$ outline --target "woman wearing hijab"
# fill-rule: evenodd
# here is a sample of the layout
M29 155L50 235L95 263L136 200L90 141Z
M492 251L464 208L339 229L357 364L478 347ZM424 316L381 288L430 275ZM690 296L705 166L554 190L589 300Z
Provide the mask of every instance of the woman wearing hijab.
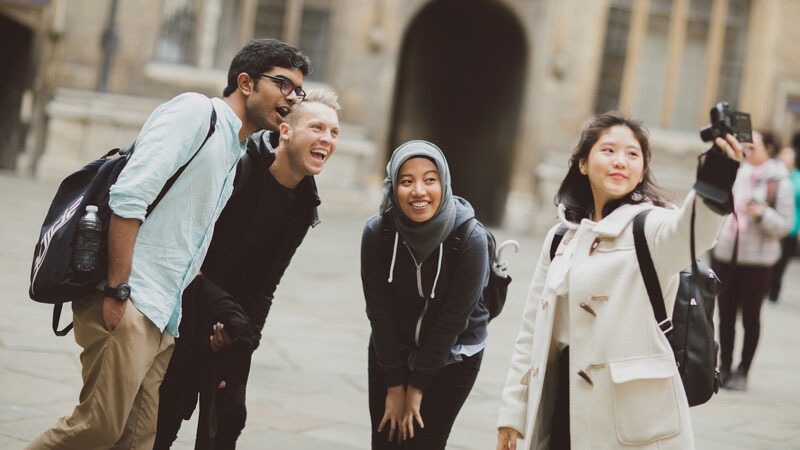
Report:
M361 254L361 273L367 313L372 329L368 352L369 404L372 426L372 448L437 449L444 449L452 426L477 377L487 339L488 312L481 301L489 276L487 238L481 228L476 226L455 258L448 246L459 227L474 216L474 210L467 201L452 194L448 164L441 150L427 141L409 141L397 148L388 163L383 196L379 213L369 219L363 230Z

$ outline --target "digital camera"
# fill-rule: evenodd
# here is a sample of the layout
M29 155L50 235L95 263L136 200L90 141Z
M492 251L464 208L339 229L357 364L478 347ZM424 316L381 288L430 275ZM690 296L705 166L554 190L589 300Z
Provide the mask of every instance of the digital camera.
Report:
M716 104L710 111L711 124L700 131L700 136L704 142L710 142L719 137L725 138L726 134L732 134L741 143L752 143L752 132L750 114L738 111L731 110L727 102L722 101Z

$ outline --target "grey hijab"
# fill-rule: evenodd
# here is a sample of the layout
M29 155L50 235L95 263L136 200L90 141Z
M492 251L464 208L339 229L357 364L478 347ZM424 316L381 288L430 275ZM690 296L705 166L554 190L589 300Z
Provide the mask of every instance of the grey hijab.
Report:
M383 194L379 212L382 216L388 211L399 234L411 249L419 262L423 260L448 237L454 227L456 215L456 206L452 192L449 168L443 152L435 145L429 142L421 140L413 140L400 145L393 153L387 165L387 176L383 183ZM432 159L437 166L442 187L442 198L438 209L432 218L424 222L415 222L407 217L397 205L396 184L399 169L405 162L414 157L426 157Z

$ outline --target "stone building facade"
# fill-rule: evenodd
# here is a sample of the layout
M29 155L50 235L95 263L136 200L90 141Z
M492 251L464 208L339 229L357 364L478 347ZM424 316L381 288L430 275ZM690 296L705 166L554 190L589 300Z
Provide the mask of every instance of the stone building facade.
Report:
M305 84L329 86L341 94L343 129L339 152L321 178L322 184L350 188L356 200L364 185L375 185L383 177L383 166L392 148L406 139L429 139L443 148L451 165L455 192L470 199L484 220L523 229L552 219L551 199L583 123L594 114L614 107L643 120L650 127L658 182L679 194L691 185L697 153L705 148L696 131L708 121L707 110L720 99L752 114L754 127L775 129L786 139L800 128L800 4L795 0L123 0L0 1L0 24L13 24L12 39L1 40L3 64L14 69L5 78L0 130L13 129L0 144L0 165L42 177L59 178L109 148L130 142L155 105L186 89L220 96L228 63L237 49L252 37L277 37L300 46L312 59L315 69Z

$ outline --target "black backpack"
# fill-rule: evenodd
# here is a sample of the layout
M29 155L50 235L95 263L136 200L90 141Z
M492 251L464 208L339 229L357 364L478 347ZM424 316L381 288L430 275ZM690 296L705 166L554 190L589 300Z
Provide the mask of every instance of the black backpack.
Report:
M34 301L54 305L52 327L57 336L65 336L72 327L71 323L59 332L58 327L63 303L89 296L107 276L108 238L101 240L98 253L98 263L94 270L86 272L76 271L73 266L73 254L78 226L88 204L97 206L97 215L104 227L103 233L107 235L112 211L108 205L110 187L114 184L134 151L135 143L124 149L114 149L65 178L60 185L45 217L35 249L30 278L29 296ZM205 139L193 156L171 176L146 212L147 218L188 165L197 155L215 129L216 113L212 104L212 109L209 129Z
M454 230L445 242L444 247L448 261L454 262L469 240L475 227L480 227L486 235L488 248L488 262L490 270L488 285L484 288L482 301L489 313L490 321L499 315L502 311L506 301L508 286L512 280L510 276L500 276L492 269L498 265L496 249L497 249L496 240L493 234L479 221L473 217L462 224ZM381 219L383 240L387 243L387 252L391 256L391 241L395 231L393 223L387 212Z
M666 336L672 348L690 407L708 402L713 394L717 393L720 385L720 377L717 365L717 356L719 345L714 339L714 331L713 320L716 296L722 289L721 282L711 268L696 259L694 237L694 221L695 217L693 204L691 223L690 241L692 264L680 272L679 286L677 292L671 321L667 318L663 296L644 232L646 216L653 209L648 209L638 213L633 222L633 234L637 258L646 289L659 327ZM562 224L556 231L550 250L551 261L559 244L568 229ZM733 265L735 265L738 243L738 237L734 247Z

